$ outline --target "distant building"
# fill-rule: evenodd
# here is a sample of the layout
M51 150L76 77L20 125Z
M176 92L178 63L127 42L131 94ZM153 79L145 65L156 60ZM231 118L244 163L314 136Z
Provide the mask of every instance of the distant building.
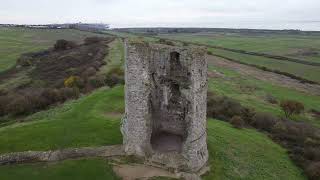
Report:
M27 25L24 27L30 28L43 29L47 29L50 27L47 25Z
M22 27L38 29L77 29L85 31L97 31L106 30L110 28L109 24L97 23L66 23L64 24L30 24L26 25L12 24L0 24L0 27Z
M105 30L109 29L109 25L108 24L98 23L78 23L74 24L71 24L70 27L71 28L82 30L88 31L95 30Z

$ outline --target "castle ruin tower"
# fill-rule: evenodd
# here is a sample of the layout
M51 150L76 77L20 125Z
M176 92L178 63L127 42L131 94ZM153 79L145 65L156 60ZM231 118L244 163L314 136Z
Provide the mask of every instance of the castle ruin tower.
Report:
M205 50L199 47L188 47L183 46L179 47L153 43L126 41L125 88L126 94L125 96L126 104L125 108L126 114L123 120L121 129L123 136L123 140L125 151L128 155L135 155L147 157L148 162L161 164L168 167L187 171L196 172L205 165L208 159L206 124L207 75L207 62L205 56Z

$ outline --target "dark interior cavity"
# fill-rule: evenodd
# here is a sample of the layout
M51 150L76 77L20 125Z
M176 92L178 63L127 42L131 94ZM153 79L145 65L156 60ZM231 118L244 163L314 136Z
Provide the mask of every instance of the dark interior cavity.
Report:
M181 76L181 72L188 72L182 65L180 61L180 54L177 52L170 52L170 60L169 67L165 67L165 72L168 72L163 74L152 73L154 86L150 98L151 111L152 117L152 128L151 143L153 150L163 152L169 152L173 151L180 152L182 148L182 144L186 137L186 127L187 129L186 120L186 114L188 110L188 102L181 92L181 88L183 88L181 83L186 83L176 78ZM183 79L187 79L187 73L184 74L185 78Z
M180 54L177 52L171 52L170 55L170 74L173 75L174 75L180 71L178 70L182 70L181 69Z
M158 133L157 135L152 138L151 143L153 149L159 152L181 152L182 146L182 141L183 141L181 136L169 133L163 131L163 132Z

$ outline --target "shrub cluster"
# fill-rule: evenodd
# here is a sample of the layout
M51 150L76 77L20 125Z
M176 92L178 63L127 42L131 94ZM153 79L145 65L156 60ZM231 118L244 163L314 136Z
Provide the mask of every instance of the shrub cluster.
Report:
M124 70L119 67L115 67L111 69L110 70L104 77L104 75L100 75L96 73L97 71L95 67L89 67L79 76L70 76L64 80L64 87L74 88L75 87L81 90L81 92L86 93L87 93L95 89L106 85L110 87L113 87L118 84L124 84Z
M320 134L319 130L306 123L302 122L296 122L289 120L282 119L275 125L270 133L271 133L273 139L278 142L289 150L289 154L291 158L295 163L303 169L310 179L320 179L320 165L319 167L320 159Z
M169 45L170 46L174 46L175 44L171 41L164 39L159 39L159 41L157 41L161 44Z
M106 76L96 74L96 70L94 67L90 67L83 72L81 76L70 76L65 79L63 83L63 87L59 88L32 88L20 90L19 92L4 93L0 95L0 116L9 115L25 115L33 113L47 108L51 105L64 102L69 99L74 99L80 97L80 92L87 93L97 88L107 85L112 87L118 84L124 84L124 72L120 67L113 68L108 72Z
M182 45L185 46L189 46L190 44L186 42L182 42Z
M106 78L106 80L105 81L108 86L113 87L118 84L124 84L124 73L123 69L122 69L118 67L114 68L113 68L107 73Z
M113 38L89 37L84 40L84 44L79 46L74 42L61 39L56 42L53 48L43 51L32 53L23 54L18 64L20 66L25 66L34 65L35 69L30 74L31 81L23 85L5 92L5 91L0 92L0 116L11 115L23 115L33 113L46 108L52 104L61 103L69 99L76 98L82 93L88 93L94 89L105 85L108 83L112 86L123 82L123 71L121 70L114 69L106 76L97 74L101 66L106 64L103 60L108 52L106 51L107 43L115 39ZM104 43L98 43L102 41Z
M75 88L69 88L51 89L29 89L21 93L14 93L3 96L0 96L0 109L1 115L5 115L9 114L14 115L24 115L36 112L45 109L52 104L61 103L69 99L73 99L78 98L80 94L79 89Z
M90 77L88 80L89 83L91 87L96 88L102 87L106 85L106 78L103 76L92 76L94 77Z
M89 37L85 38L84 43L86 45L88 45L98 43L104 40L103 39L103 38L95 36L91 37Z
M245 125L245 123L240 116L234 116L230 121L230 122L233 126L234 127L240 129L244 127Z
M63 39L59 40L57 40L54 46L54 50L58 51L61 50L66 50L71 49L77 47L77 44L76 43L72 41L68 41Z
M229 98L225 96L220 96L211 92L208 92L207 101L207 113L208 117L216 118L221 120L228 121L232 119L235 116L241 117L243 121L247 124L251 121L254 114L253 110L248 108L243 107L241 104L233 99Z
M243 107L241 104L230 98L223 96L219 96L213 93L208 93L208 99L207 106L208 112L207 116L213 118L230 122L235 128L252 127L269 134L272 139L280 144L287 149L291 158L297 165L303 169L309 178L313 180L320 179L320 130L304 122L297 122L286 119L282 119L267 113L255 112L254 110ZM289 105L291 112L300 112L303 108L303 104L292 101L282 101ZM292 103L295 108L290 108Z

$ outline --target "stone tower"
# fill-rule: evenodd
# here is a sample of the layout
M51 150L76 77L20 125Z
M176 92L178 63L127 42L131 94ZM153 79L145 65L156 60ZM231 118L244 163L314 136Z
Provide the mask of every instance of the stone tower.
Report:
M206 140L207 136L206 131L206 109L207 87L207 62L205 56L205 50L199 47L179 47L160 44L142 42L126 41L126 62L125 66L126 94L126 104L125 108L126 114L123 120L121 129L122 131L125 150L128 155L135 155L147 157L149 163L156 163L164 166L181 170L195 172L205 165L208 159L208 154Z

